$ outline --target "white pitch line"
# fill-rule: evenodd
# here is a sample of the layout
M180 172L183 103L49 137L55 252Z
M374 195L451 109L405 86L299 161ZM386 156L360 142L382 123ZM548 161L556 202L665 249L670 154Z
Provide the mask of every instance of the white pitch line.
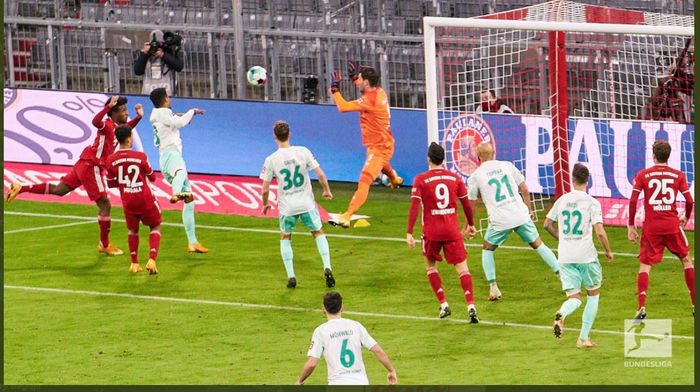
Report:
M4 231L4 234L9 234L25 232L43 230L58 228L74 226L88 224L94 222L90 221L83 221L79 222L76 222L64 224L36 227Z
M145 300L194 304L216 305L221 306L302 312L322 312L317 308L308 308L284 306L265 304L256 304L237 302L169 297L142 295L123 293L106 292L52 288L26 286L4 285L4 289L11 289L27 291L45 292L108 297L116 297ZM405 320L439 322L447 322L465 324L469 323L468 320L450 319L442 319L431 317L351 311L343 311L343 314L354 316L399 319ZM546 326L506 322L500 322L480 320L480 324L495 326L501 326L545 330L551 330L552 326ZM625 335L624 331L602 330L591 329L591 332L600 334ZM670 335L674 339L694 340L694 336ZM567 331L580 331L580 329L572 328L567 328ZM642 336L659 336L654 334L638 334Z
M197 228L217 230L279 234L279 230L248 228L244 228L228 226L220 226L204 225L196 224ZM326 232L326 236L332 238L385 241L400 242L405 242L405 238L352 235L336 234ZM16 212L10 211L3 212L8 215L46 217L67 219L94 220L95 218L91 217L68 215L60 215L40 213ZM532 250L532 247L501 245L499 249L520 250ZM618 252L613 252L614 256L627 257L632 257L636 258L638 254ZM183 227L184 225L179 223L163 222L162 226ZM482 244L465 243L467 247L476 248L481 248ZM663 259L678 259L674 256L666 255ZM124 222L124 219L112 218L112 221L119 222ZM604 255L604 251L597 254Z

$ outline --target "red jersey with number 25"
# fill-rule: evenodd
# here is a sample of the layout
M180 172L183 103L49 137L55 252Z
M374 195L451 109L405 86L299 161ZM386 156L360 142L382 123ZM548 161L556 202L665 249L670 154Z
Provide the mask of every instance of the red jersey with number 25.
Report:
M146 155L142 152L130 150L118 150L107 158L106 162L106 166L108 182L110 186L117 185L119 189L122 201L123 207L126 213L133 214L143 214L152 209L156 200L146 179L147 177L151 182L156 180L155 174L149 163Z
M676 203L678 192L682 193L686 200L692 200L685 175L680 171L665 165L656 165L640 171L635 178L632 198L636 199L640 192L644 192L644 202L645 214L643 226L643 232L649 234L671 234L676 233L680 230L680 226ZM634 217L630 216L631 221L634 222Z
M411 197L420 199L422 208L422 233L425 238L434 241L445 241L458 240L462 238L460 231L458 213L458 199L467 198L467 189L462 179L447 169L437 169L424 172L415 177L412 190Z

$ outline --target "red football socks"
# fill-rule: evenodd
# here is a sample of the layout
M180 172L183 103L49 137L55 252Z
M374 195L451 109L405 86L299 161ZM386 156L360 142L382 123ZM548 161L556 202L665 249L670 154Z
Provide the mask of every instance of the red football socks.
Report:
M36 184L28 185L21 186L20 191L20 193L24 193L26 192L38 194L49 194L50 187L50 183L44 183L40 184Z
M439 273L436 268L432 268L427 271L427 276L430 284L438 300L442 305L446 300L445 294L442 286L442 282Z
M128 236L128 243L131 260L132 263L138 263L138 255L139 237L138 233L129 233Z
M156 230L157 231L152 231L149 235L149 247L150 249L149 254L149 258L155 260L156 260L158 254L161 236L160 232Z
M638 297L638 308L644 307L646 299L649 282L649 276L648 272L640 272L637 279Z
M473 287L472 278L469 273L465 273L460 275L460 283L464 293L466 302L470 305L474 303Z
M104 216L98 215L98 220L100 235L100 242L103 248L107 248L109 245L109 235L111 224L111 218L108 216Z
M686 284L689 290L689 292L691 299L692 305L694 305L694 266L691 266L684 269L685 278Z

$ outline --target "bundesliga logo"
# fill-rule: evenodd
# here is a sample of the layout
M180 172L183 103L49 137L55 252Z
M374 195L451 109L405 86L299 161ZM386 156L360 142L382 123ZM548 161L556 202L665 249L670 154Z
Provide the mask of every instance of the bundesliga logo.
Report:
M492 132L487 122L479 116L468 114L462 114L452 120L444 132L443 146L446 152L446 167L450 170L458 174L465 180L479 167L480 163L478 159L477 146L483 142L488 142L492 144L495 154L496 148Z

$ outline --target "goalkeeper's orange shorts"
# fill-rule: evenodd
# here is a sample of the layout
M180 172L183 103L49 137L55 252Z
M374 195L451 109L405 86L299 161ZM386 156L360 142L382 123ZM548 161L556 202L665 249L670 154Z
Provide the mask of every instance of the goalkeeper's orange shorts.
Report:
M390 161L394 152L394 147L393 143L388 143L383 145L376 145L368 146L366 154L366 160L359 179L359 183L371 184L374 180L381 172L384 165Z

